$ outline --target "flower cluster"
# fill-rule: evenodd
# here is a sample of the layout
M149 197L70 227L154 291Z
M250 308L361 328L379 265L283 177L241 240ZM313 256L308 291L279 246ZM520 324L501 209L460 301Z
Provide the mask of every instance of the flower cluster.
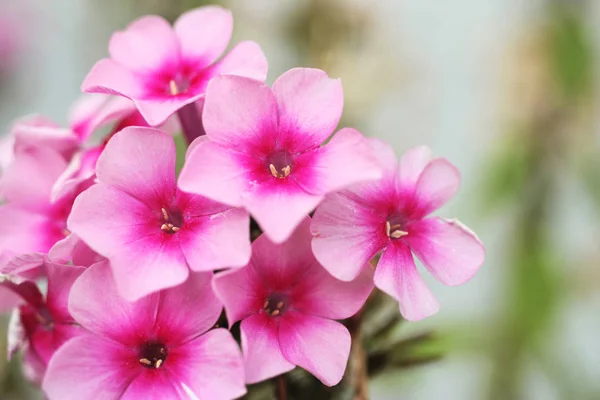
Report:
M14 312L9 329L10 354L22 351L26 376L40 384L49 400L90 399L230 399L242 396L250 385L302 367L330 387L342 380L351 348L351 334L341 321L359 313L375 286L398 300L403 317L413 321L435 313L439 305L418 274L413 253L442 284L457 285L469 280L483 263L485 250L475 235L457 221L428 216L456 193L460 178L457 170L445 159L433 159L425 146L409 150L398 162L390 146L348 127L335 132L343 110L342 83L318 69L294 68L277 78L271 87L266 85L267 62L258 44L243 41L221 58L232 34L232 14L221 7L209 6L186 12L171 26L159 16L142 17L111 37L108 57L97 62L83 83L83 91L102 95L88 95L73 108L68 129L37 115L17 122L2 145L0 226L0 308ZM189 143L183 169L177 174L177 153L173 135L181 129ZM252 242L250 231L251 218L259 225L262 235ZM240 322L240 336L237 341L228 329Z

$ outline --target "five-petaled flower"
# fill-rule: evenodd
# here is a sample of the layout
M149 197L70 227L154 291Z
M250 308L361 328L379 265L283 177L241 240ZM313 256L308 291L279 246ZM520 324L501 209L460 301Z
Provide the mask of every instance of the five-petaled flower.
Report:
M221 304L210 289L211 273L192 273L186 282L181 285L152 294L133 303L128 302L119 295L107 262L103 261L88 268L74 284L69 299L69 309L74 319L87 331L63 345L51 360L42 385L50 400L78 400L82 399L129 400L145 399L152 400L172 399L227 400L242 396L245 392L243 366L239 348L233 338L226 329L212 329L222 310Z
M110 58L100 60L89 73L82 86L85 92L117 94L132 99L145 119L152 126L160 125L171 115L184 106L198 100L204 96L207 84L211 78L223 74L238 75L264 81L267 71L267 61L259 46L251 41L241 42L219 61L216 61L226 48L231 37L233 20L230 11L217 6L208 6L189 11L180 16L172 28L166 20L157 16L145 16L131 23L126 30L114 33L109 44Z
M133 301L153 292L180 284L186 280L190 271L205 271L245 265L250 257L249 216L245 211L227 206L197 195L193 195L180 191L175 182L176 149L172 136L153 128L128 127L112 137L97 163L96 172L98 183L80 195L76 200L68 220L69 229L101 255L109 259L119 291L126 299Z
M351 338L348 329L334 319L345 319L356 313L362 306L373 289L371 265L363 265L356 279L350 282L343 282L332 277L315 259L310 248L310 221L307 217L297 228L288 240L281 244L274 244L264 234L252 243L252 258L248 266L216 275L213 281L215 291L224 304L230 326L241 319L242 345L247 383L254 383L289 371L297 365L309 371L328 386L336 385L342 378L349 355Z
M195 142L180 176L179 183L183 190L199 194L233 206L246 208L256 220L268 237L278 243L285 241L296 227L323 199L325 195L357 182L379 179L380 170L365 138L358 131L348 128L341 129L327 144L322 145L332 134L342 114L343 98L341 81L327 77L325 72L316 69L296 68L285 73L276 80L272 89L262 83L245 78L230 76L216 78L209 84L203 116L203 121L208 139L200 138Z
M0 281L0 307L4 311L11 306L15 307L9 327L8 339L9 357L13 356L17 351L24 351L23 366L26 376L34 382L40 383L50 360L57 349L67 341L83 332L82 328L76 324L68 309L68 297L72 285L85 269L82 267L45 262L42 273L47 280L47 294L43 295L37 285L31 281L23 281L19 283L8 280Z
M456 168L444 159L431 159L430 150L423 146L408 151L398 163L393 151L389 146L379 141L372 141L372 145L376 151L384 169L384 176L380 181L356 185L349 189L331 195L316 209L311 228L314 235L312 249L316 257L331 274L342 280L352 280L358 275L363 265L383 249L374 278L376 286L399 301L402 315L408 320L418 320L438 312L438 302L420 277L415 265L411 251L419 258L436 279L447 285L460 285L469 280L483 264L485 253L484 246L473 233L457 221L427 216L439 208L454 195L460 185L460 177Z

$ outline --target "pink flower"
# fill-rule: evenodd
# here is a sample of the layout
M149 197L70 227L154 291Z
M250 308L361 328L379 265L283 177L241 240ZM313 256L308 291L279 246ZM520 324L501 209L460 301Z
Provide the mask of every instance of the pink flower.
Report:
M102 262L89 267L74 284L69 301L69 308L76 321L90 332L73 339L60 348L51 361L43 383L43 388L50 400L102 399L107 400L144 400L180 399L219 400L235 398L244 395L243 367L239 349L231 335L224 329L209 330L216 322L223 307L210 289L211 273L192 273L187 281L179 286L150 295L131 304L120 297L107 262Z
M181 15L172 28L166 20L157 16L145 16L131 23L126 30L114 33L109 44L110 58L100 60L89 73L82 86L82 91L116 94L132 99L145 119L153 126L160 124L183 106L194 102L204 96L206 86L210 79L221 74L229 74L245 76L263 81L266 77L267 62L260 48L256 43L248 41L240 43L220 61L216 61L226 48L231 38L233 21L230 11L217 6L209 6L195 9Z
M378 179L381 171L373 158L366 140L358 131L347 128L340 130L326 146L322 145L332 134L342 114L343 98L341 82L330 78L321 70L297 68L287 72L277 79L272 89L259 82L245 78L231 76L215 78L209 85L203 116L203 124L209 139L194 144L179 179L181 188L233 206L246 208L257 221L267 236L275 242L280 243L286 240L295 228L322 200L327 193L338 190L356 182Z
M57 349L69 339L84 331L75 323L68 310L67 301L72 284L85 269L81 267L49 263L45 263L44 270L47 280L47 293L45 297L33 282L27 281L17 284L7 280L0 282L0 297L6 300L6 296L13 295L13 306L17 307L13 314L9 328L9 357L13 356L17 351L24 351L25 367L30 379L37 383L41 383L41 379L49 361Z
M311 229L314 235L312 246L315 256L330 273L339 279L352 280L359 274L361 267L383 249L374 278L376 286L399 301L401 314L408 320L418 320L436 313L439 307L436 299L426 286L417 271L411 252L419 258L434 277L444 284L453 286L463 284L473 276L483 263L485 254L484 246L474 234L457 221L427 216L439 208L454 195L460 185L460 176L456 168L444 159L431 159L430 149L420 147L407 151L398 164L392 149L382 142L374 141L373 146L382 161L385 176L378 182L357 185L349 189L329 196L316 210Z
M129 127L118 133L109 141L97 164L96 172L99 183L82 193L76 200L68 220L68 227L95 251L110 260L119 292L128 300L133 301L153 292L180 284L188 278L189 271L207 271L228 267L239 267L245 265L250 257L249 216L245 211L221 204L200 196L184 193L176 186L175 177L176 148L173 140L167 133L151 128Z
M315 259L310 248L311 235L309 229L310 221L308 216L284 244L273 244L264 234L252 243L252 259L246 267L217 274L213 281L213 287L218 297L224 302L230 326L241 319L241 336L247 383L254 383L290 371L297 365L309 371L328 386L336 385L343 376L349 354L351 338L347 329L340 323L332 320L348 318L361 308L373 288L371 268L367 265L353 282L342 282L329 275Z
M39 147L31 147L19 152L2 178L1 191L6 203L0 206L0 218L4 222L0 227L0 265L4 265L14 257L30 253L47 253L54 244L68 235L66 220L70 212L74 198L79 192L71 191L55 201L51 201L51 193L54 183L66 167L66 161L60 154L50 149Z

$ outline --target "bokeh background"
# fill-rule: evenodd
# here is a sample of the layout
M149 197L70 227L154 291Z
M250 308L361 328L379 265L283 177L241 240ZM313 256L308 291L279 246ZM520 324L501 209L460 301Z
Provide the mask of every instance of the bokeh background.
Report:
M269 83L290 67L308 66L321 68L343 80L346 104L342 124L354 126L367 135L389 140L399 154L414 145L425 144L457 165L464 179L460 192L439 214L458 218L475 230L487 246L487 261L476 277L463 287L449 288L425 277L443 305L439 314L418 323L400 323L388 334L393 337L428 337L415 362L401 361L377 374L369 385L372 400L400 399L421 400L600 399L600 78L600 0L243 0L212 1L232 9L236 22L233 43L247 38L260 43L270 62ZM171 0L0 0L0 125L6 133L15 117L38 112L64 123L69 106L79 95L81 81L94 63L106 55L109 34L139 16L153 12L174 20L183 10L205 3L200 1ZM18 365L4 363L3 348L0 352L0 399L36 399L36 392L21 379Z

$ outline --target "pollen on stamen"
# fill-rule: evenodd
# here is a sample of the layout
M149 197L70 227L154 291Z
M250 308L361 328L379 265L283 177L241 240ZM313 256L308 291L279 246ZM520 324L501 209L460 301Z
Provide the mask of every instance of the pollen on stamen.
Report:
M139 359L139 363L145 365L149 366L152 365L152 362L149 360L145 358L141 358L143 359Z
M163 360L162 359L158 359L155 363L154 367L158 369L159 367L160 369L160 367L163 362Z
M276 168L273 164L270 164L269 167L271 174L275 177L279 177L279 174Z
M286 166L281 169L281 172L277 170L277 168L273 165L275 164L269 164L269 169L272 175L273 176L279 179L281 179L285 178L289 176L291 172L291 166L289 165Z
M161 208L161 210L163 217L165 221L169 221L169 216L167 210L165 208Z
M169 83L170 94L174 96L179 94L179 90L177 85L175 81L173 80L172 79Z

